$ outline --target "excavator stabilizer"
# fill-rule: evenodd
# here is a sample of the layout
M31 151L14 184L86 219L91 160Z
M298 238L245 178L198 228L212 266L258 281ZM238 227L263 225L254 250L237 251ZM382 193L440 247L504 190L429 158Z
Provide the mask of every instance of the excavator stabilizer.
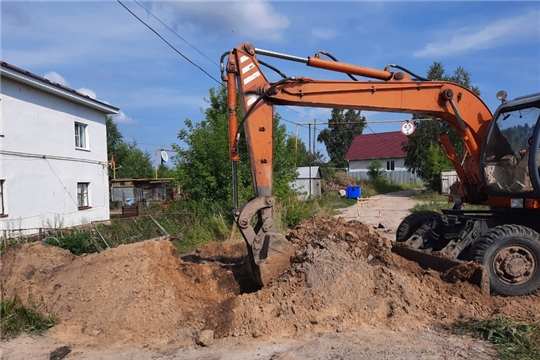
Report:
M447 257L445 254L438 252L433 252L425 250L416 249L407 244L398 242L393 245L392 252L410 261L418 263L422 268L435 270L441 273L441 278L446 281L452 283L459 281L467 281L479 287L481 293L486 296L490 296L490 284L488 275L483 266L475 262L464 261Z

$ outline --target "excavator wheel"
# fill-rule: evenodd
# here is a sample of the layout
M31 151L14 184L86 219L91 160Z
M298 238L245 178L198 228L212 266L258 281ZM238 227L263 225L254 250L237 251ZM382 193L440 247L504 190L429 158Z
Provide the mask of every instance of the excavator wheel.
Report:
M491 290L501 295L508 296L519 296L533 293L540 289L540 234L527 227L519 225L501 225L491 229L481 236L473 245L471 249L471 254L476 261L484 266L489 278Z
M441 215L434 211L419 211L411 214L404 218L398 227L396 231L396 242L404 242L408 240L424 223L426 221L435 215Z

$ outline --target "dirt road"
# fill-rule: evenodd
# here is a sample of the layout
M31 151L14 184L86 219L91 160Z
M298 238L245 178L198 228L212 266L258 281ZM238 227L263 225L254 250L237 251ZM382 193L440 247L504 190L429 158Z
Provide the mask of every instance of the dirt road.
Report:
M370 198L360 199L358 204L345 208L339 210L338 217L343 217L349 220L356 220L375 227L380 234L391 240L395 240L395 232L403 218L410 214L409 210L420 202L410 198L418 191L414 190L405 190L396 192L385 194Z
M395 229L416 202L410 199L411 191L380 195L380 216L378 202L342 209L340 217L365 224L327 219L312 219L290 235L292 240L308 243L291 273L269 287L254 293L245 292L237 285L238 272L221 266L185 263L171 253L169 242L142 242L82 257L75 257L63 250L41 244L30 244L3 257L2 290L23 294L28 288L30 295L38 293L51 310L61 316L62 322L44 336L23 336L1 344L1 358L7 360L50 359L54 350L63 347L71 349L64 359L211 360L248 359L269 360L332 359L400 359L405 360L434 359L495 359L492 347L483 341L449 334L437 328L437 321L449 322L463 312L471 314L489 314L492 310L514 312L532 308L538 302L536 298L523 303L494 301L477 297L475 290L468 286L456 287L441 282L438 276L391 257L387 240L381 241L378 232L390 239L395 238ZM205 346L196 345L200 332L210 328L214 330L214 338Z

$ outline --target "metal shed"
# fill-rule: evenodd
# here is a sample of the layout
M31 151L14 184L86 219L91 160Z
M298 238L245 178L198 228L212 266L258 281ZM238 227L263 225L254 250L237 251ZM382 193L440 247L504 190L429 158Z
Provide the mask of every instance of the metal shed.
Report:
M449 170L442 170L441 173L441 194L445 195L449 195L451 192L451 188L454 183L459 180L458 176L457 175L457 171L448 169Z
M300 167L297 169L298 175L296 180L290 184L292 189L297 191L300 199L304 200L311 196L321 196L322 178L320 168L317 166L313 167Z

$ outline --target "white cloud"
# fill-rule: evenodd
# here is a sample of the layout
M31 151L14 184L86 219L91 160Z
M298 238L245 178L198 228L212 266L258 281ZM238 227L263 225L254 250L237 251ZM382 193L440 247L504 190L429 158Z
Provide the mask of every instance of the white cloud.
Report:
M211 2L171 1L170 4L175 11L176 19L176 26L180 26L193 27L202 32L212 33L231 34L248 37L255 39L277 40L281 39L282 33L290 24L288 17L277 12L268 1L223 1Z
M54 83L57 83L63 86L69 86L68 82L59 74L57 72L51 71L52 72L48 72L43 76L44 78L49 80Z
M415 57L449 56L472 50L490 48L521 41L533 37L538 37L539 33L539 25L540 11L534 10L522 15L509 18L505 18L481 27L468 27L458 30L457 34L451 36L448 32L441 35L444 39L427 44L424 48L413 53ZM454 29L451 33L456 33Z
M325 40L333 38L337 36L337 32L335 30L331 29L330 29L315 28L311 30L311 34L316 38Z
M113 119L116 123L123 124L131 124L134 122L133 118L127 116L124 112L120 110L118 114L114 115L113 114Z
M82 87L82 88L77 89L76 91L93 99L96 99L96 93L90 89Z

